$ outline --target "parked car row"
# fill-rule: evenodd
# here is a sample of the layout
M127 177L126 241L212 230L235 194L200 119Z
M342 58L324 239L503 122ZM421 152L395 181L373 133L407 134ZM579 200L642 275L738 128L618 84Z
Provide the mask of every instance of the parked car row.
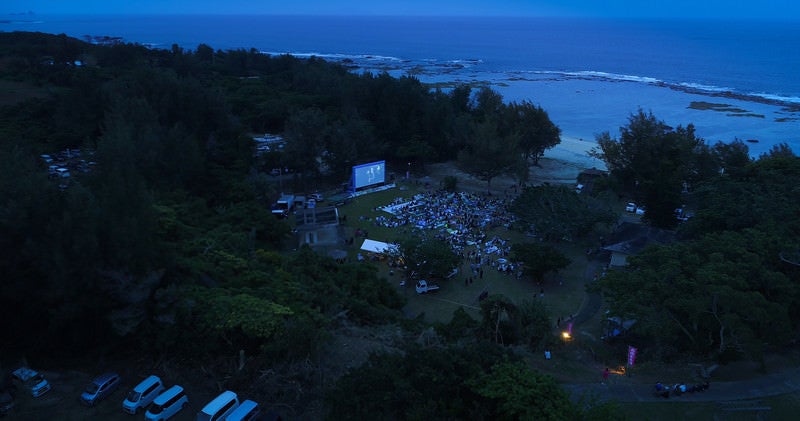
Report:
M43 162L47 165L49 178L54 179L69 179L71 176L71 172L78 171L85 173L89 173L96 164L96 161L82 159L83 152L79 149L66 149L53 155L47 154L39 155ZM87 151L87 159L94 155L94 151Z
M151 374L135 386L127 393L122 403L122 410L129 414L136 415L143 411L145 420L158 421L168 420L189 405L189 399L183 387L176 385L167 388L161 378ZM197 413L196 421L255 421L261 418L261 408L256 402L248 400L240 402L237 394L231 391L225 391L207 404ZM120 387L121 378L117 373L107 372L95 377L82 392L79 399L82 404L92 407L111 396ZM39 397L51 390L51 385L39 372L23 366L12 373L13 379L20 383L34 397ZM13 396L2 393L0 417L13 408Z
M644 206L637 206L634 202L630 202L626 204L626 209L625 207L626 212L634 213L639 216L644 215L646 210Z
M123 411L135 415L141 410L147 409L145 413L145 420L160 421L169 419L188 406L189 400L185 391L180 385L174 385L166 390L161 378L151 375L134 387L127 395L122 404ZM197 421L211 421L222 420L226 421L257 420L261 412L258 403L248 400L240 403L237 394L231 391L225 391L207 404L197 415ZM98 377L89 388L93 391L96 386L101 389L103 384L112 385L115 375L104 374Z

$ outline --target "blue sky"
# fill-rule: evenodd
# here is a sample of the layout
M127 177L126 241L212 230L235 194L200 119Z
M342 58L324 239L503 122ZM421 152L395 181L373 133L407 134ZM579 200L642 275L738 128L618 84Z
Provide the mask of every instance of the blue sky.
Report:
M76 14L97 13L196 13L219 14L297 14L338 15L448 15L545 16L634 17L755 19L800 19L800 0L676 0L658 1L636 0L394 0L187 0L1 0L0 13L16 13L30 11L42 14L53 13L72 13Z

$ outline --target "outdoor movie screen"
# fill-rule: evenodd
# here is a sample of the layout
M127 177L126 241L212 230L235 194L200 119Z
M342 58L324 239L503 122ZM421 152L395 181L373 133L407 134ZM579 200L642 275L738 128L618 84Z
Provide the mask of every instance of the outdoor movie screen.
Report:
M379 161L353 167L354 186L356 189L385 182L385 161Z

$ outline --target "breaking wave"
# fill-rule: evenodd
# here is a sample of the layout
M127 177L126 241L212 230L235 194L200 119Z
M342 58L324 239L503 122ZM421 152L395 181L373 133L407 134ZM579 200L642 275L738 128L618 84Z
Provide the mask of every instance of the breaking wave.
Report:
M527 80L534 81L544 76L567 79L576 79L647 84L700 95L732 98L741 100L795 107L800 103L800 97L769 93L743 92L729 87L711 85L693 82L675 82L647 76L615 73L593 70L568 71L564 70L538 70L500 71L483 68L484 59L475 58L446 60L433 58L419 59L411 59L375 54L326 53L318 52L285 52L261 51L265 55L289 55L300 58L318 57L326 60L345 63L352 68L356 68L360 71L399 71L419 75L452 77L454 81L463 80L456 76L470 76L471 80L481 79L483 74L487 80L495 79L498 74L504 75L510 80Z

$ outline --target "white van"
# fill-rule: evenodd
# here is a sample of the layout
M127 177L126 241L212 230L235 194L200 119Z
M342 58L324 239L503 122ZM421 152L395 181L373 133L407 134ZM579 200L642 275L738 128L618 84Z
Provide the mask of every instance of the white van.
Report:
M260 414L260 409L257 403L253 401L249 400L244 400L238 408L231 413L224 421L255 421Z
M188 405L188 399L183 388L177 385L175 385L155 398L152 405L145 414L145 420L161 421L166 420L173 416Z
M210 402L197 414L197 421L212 421L223 420L235 410L239 405L238 397L233 391L225 391Z
M160 378L152 374L132 389L128 394L122 405L125 412L136 415L139 410L147 407L157 396L163 392L165 388Z

